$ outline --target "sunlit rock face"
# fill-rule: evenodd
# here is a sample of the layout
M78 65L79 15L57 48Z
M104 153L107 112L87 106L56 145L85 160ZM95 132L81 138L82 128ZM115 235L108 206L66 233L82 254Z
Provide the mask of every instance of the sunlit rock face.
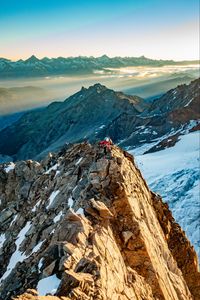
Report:
M105 154L104 150L97 145L83 143L73 145L62 150L57 154L50 154L40 163L28 160L2 165L0 172L0 190L1 208L0 225L1 230L0 243L1 281L0 294L2 299L8 300L12 297L23 300L30 299L100 299L105 300L118 299L122 300L133 299L159 299L174 300L199 299L200 276L197 270L198 266L196 253L179 225L175 222L167 205L163 203L160 196L150 191L131 155L115 146Z

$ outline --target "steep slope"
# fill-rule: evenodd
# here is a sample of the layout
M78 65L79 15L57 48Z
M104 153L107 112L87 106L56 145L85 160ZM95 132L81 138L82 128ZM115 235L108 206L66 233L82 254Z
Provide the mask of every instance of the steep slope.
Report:
M18 120L23 114L23 112L17 112L19 113L4 115L0 115L0 130L1 130L7 127Z
M175 110L185 107L187 107L191 102L194 103L199 95L199 89L200 89L199 85L200 79L197 79L193 81L188 85L184 84L185 85L180 85L175 88L170 90L165 94L159 98L154 100L148 110L152 114L161 114Z
M113 141L123 147L135 148L149 142L149 150L153 152L158 150L163 149L176 143L179 136L193 128L197 130L200 117L199 100L200 78L187 85L179 86L153 102L150 107L140 98L136 96L130 96L108 89L100 84L96 84L88 89L84 88L63 102L54 102L41 112L33 112L26 114L17 122L11 126L0 131L0 154L5 155L12 156L14 160L21 159L39 158L43 157L50 151L56 151L66 143L75 142L86 140L93 142L103 138L108 135L113 139Z
M200 206L199 183L200 179L199 164L199 150L200 133L196 131L181 136L180 139L175 146L159 151L142 155L135 155L136 162L141 170L143 175L151 189L155 192L161 194L164 201L167 202L176 220L181 226L194 246L200 258ZM131 151L131 153L136 154L137 149Z
M200 299L200 275L197 270L198 266L196 253L178 224L174 220L166 204L163 203L160 197L149 190L138 169L135 164L132 156L114 145L109 153L105 156L103 148L84 143L72 146L56 155L50 155L40 163L32 161L24 161L4 166L0 172L0 193L2 214L0 218L1 230L1 280L1 297L5 300L22 293L29 289L36 289L41 297L33 290L29 290L22 296L15 299L58 299L100 299L104 300L118 299L157 300ZM56 296L43 297L47 292Z
M123 112L130 112L133 114L138 114L143 111L145 106L141 98L132 96L128 96L120 92L115 92L99 84L96 84L88 89L84 88L63 102L57 102L50 104L47 108L40 112L31 112L26 114L16 123L0 132L0 154L12 156L15 159L22 159L33 158L45 150L47 153L51 150L57 149L67 142L73 142L86 139L94 139L95 133L101 130L109 121L114 119Z
M109 135L116 142L125 147L131 146L131 148L140 146L146 143L150 143L150 149L153 145L152 152L171 146L170 139L174 139L174 145L177 141L179 136L199 124L200 116L199 94L200 92L200 79L192 81L189 85L182 85L168 92L160 98L155 100L148 109L144 111L141 115L134 115L129 112L124 112L114 120L111 120L110 124L101 131L98 136L100 138L104 135Z

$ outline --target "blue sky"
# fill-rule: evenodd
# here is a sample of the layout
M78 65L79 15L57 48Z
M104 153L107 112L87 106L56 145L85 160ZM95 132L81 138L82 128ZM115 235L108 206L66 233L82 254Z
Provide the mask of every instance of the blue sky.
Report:
M66 0L25 0L16 0L4 1L0 0L0 57L7 57L12 59L25 58L33 54L39 57L49 56L50 57L64 56L91 55L98 56L105 54L112 56L138 56L143 55L154 58L180 59L198 59L198 24L199 20L198 9L198 0L170 0L166 1L158 0L106 0L97 1L83 0L76 0L72 1Z

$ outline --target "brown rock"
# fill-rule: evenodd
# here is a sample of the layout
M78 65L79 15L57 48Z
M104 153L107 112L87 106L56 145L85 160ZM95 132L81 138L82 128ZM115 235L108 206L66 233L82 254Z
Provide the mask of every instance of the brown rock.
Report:
M200 288L197 257L193 248L178 224L176 224L168 207L161 199L150 191L140 172L135 165L131 155L114 146L106 158L102 158L102 150L97 147L86 144L78 144L72 146L62 153L62 157L52 156L42 162L42 167L34 162L22 162L16 163L17 172L8 178L0 179L0 198L5 199L9 211L15 209L16 220L11 226L0 225L9 238L3 244L0 260L2 264L1 275L5 273L10 260L14 252L19 250L24 259L19 262L1 284L0 291L3 300L17 299L24 300L32 299L47 300L71 299L96 300L199 300ZM62 280L54 296L38 296L35 292L28 289L37 287L38 281L42 278L42 274L46 276L55 275ZM52 176L44 173L59 160L58 170L61 172ZM81 161L81 174L77 169L77 160L83 156L85 161ZM50 202L54 203L55 210L47 208ZM9 225L14 219L12 215L5 223ZM19 235L24 237L18 249ZM79 214L75 213L80 207L84 213ZM31 181L30 190L27 189Z

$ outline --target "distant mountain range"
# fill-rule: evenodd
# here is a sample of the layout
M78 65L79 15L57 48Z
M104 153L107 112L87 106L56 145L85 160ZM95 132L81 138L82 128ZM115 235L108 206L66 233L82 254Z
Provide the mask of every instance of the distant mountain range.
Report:
M146 103L142 98L135 96L129 96L121 92L116 92L100 84L96 84L87 89L83 88L77 93L68 98L63 102L54 102L41 111L35 111L24 114L19 120L0 132L0 154L9 156L16 160L21 159L40 158L50 151L55 151L59 149L67 143L73 143L87 140L91 142L95 142L109 135L114 142L127 149L142 146L149 143L149 148L145 150L149 152L158 150L175 144L178 139L179 135L189 130L195 130L199 128L198 121L200 117L199 104L198 100L200 84L200 79L192 81L189 85L181 85L176 88L169 91L165 94L151 103Z
M173 65L177 64L182 65L190 63L198 63L198 61L186 61L178 62L171 60L156 60L147 58L143 56L139 57L115 57L111 58L106 55L99 57L86 57L82 56L76 57L70 57L66 58L62 57L55 58L51 58L46 57L42 59L39 59L33 55L25 61L21 59L15 62L4 58L0 58L0 78L18 77L37 76L45 76L67 74L75 74L90 73L94 71L100 70L109 71L106 69L113 68L117 68L131 66L156 66Z

